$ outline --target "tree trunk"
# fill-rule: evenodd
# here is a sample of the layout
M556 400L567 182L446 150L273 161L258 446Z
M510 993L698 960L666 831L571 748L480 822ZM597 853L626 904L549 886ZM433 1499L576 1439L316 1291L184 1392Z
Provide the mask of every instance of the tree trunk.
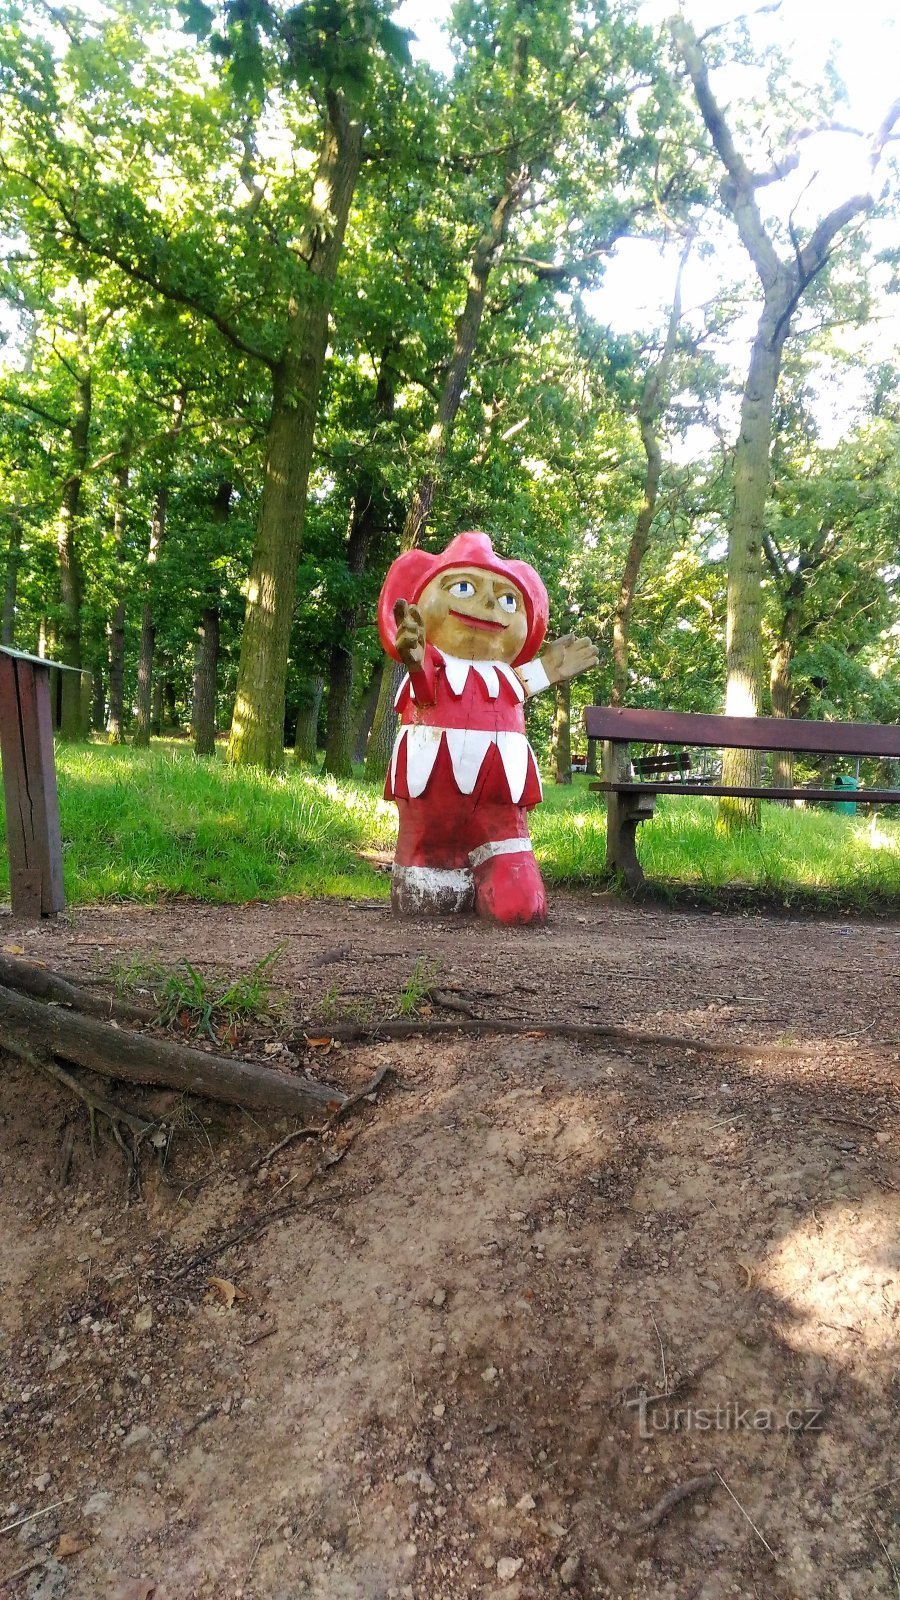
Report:
M206 600L198 630L192 691L191 729L195 754L199 756L213 756L215 749L218 667L220 643L220 591L218 585L211 582L208 587ZM223 528L229 518L234 487L229 480L221 479L217 487L212 506L212 520Z
M325 772L345 779L352 775L354 725L352 707L354 675L354 647L359 624L359 606L352 600L335 619L335 642L331 651L324 768ZM372 550L381 532L384 513L383 497L371 471L362 470L353 498L346 554L347 569L353 579L359 578L368 568ZM390 364L392 345L383 350L374 400L374 434L379 425L390 419L394 410L397 377Z
M354 190L362 159L362 124L351 120L341 91L327 95L327 115L313 191L310 219L299 253L310 275L292 301L286 347L273 372L273 400L267 443L264 486L248 584L248 596L228 757L234 762L275 768L282 763L285 686L289 645L320 386L328 339L329 306Z
M87 461L92 405L92 378L87 374L78 380L75 418L71 431L70 469L63 487L57 526L57 543L62 607L60 623L60 652L62 663L80 669L82 645L81 638L84 578L79 545L78 522L83 476ZM62 705L60 737L69 740L82 739L88 730L83 720L80 678L76 672L62 673Z
M98 665L91 673L92 683L91 726L93 731L100 733L104 732L105 724L106 702L104 688L103 674Z
M152 714L152 676L156 631L153 616L153 609L148 600L143 606L137 678L137 689L135 711L135 720L132 740L134 747L148 747L150 742Z
M483 315L491 270L508 232L509 223L527 184L526 171L510 172L502 196L493 209L489 225L477 242L470 262L466 303L456 325L454 350L444 378L436 418L428 436L429 465L417 485L405 517L400 544L401 553L417 547L421 541L433 503L439 469L448 448L474 352ZM367 753L366 779L383 783L390 758L396 724L393 700L400 680L396 672L384 672Z
M125 621L126 617L125 585L122 570L125 558L126 499L129 481L129 468L126 462L118 468L113 524L113 543L120 574L117 586L118 590L109 625L109 691L107 724L107 735L110 743L122 743L124 735Z
M171 732L179 732L181 726L178 711L177 698L175 686L170 677L163 680L162 696L165 715L165 726Z
M2 617L2 628L0 628L0 644L10 648L14 646L18 577L21 559L22 524L20 517L15 513L11 514Z
M531 181L532 169L521 163L514 145L507 160L503 191L494 204L487 226L477 241L469 265L466 302L456 324L453 352L445 374L435 420L428 436L429 463L416 488L406 514L401 540L402 553L419 546L433 505L438 473L448 448L473 357L484 312L490 275L508 234L510 223ZM399 681L394 673L385 672L367 754L366 779L384 782L397 724L392 702ZM518 33L515 42L515 75L523 84L527 75L529 40L526 33Z
M761 713L766 671L763 631L764 517L768 488L774 400L789 319L783 293L767 296L752 350L748 378L742 402L740 430L734 457L734 503L728 553L727 590L725 715L755 716ZM762 773L762 752L734 749L723 752L722 784L759 787ZM761 808L760 800L724 798L720 801L719 824L727 831L760 826Z
M686 241L680 259L665 343L658 363L646 376L637 415L646 461L646 468L643 499L629 546L613 619L612 637L613 675L610 704L615 706L623 705L627 696L630 626L640 567L649 544L656 506L662 466L662 458L656 430L667 401L667 390L682 312L681 278L693 243L692 235Z
M317 756L317 735L319 714L324 687L324 677L316 676L304 682L301 688L298 704L294 753L296 761L314 764Z
M764 305L754 344L742 404L740 434L735 451L733 523L729 542L726 653L727 675L726 714L758 715L762 697L766 666L762 634L762 590L764 511L768 487L773 405L783 349L794 311L831 254L836 236L858 215L873 208L873 193L863 190L839 203L818 223L803 246L791 228L792 252L781 260L763 220L756 197L759 188L795 169L799 159L796 150L775 162L768 173L752 170L738 149L724 113L713 93L702 45L691 25L680 16L670 23L673 39L686 65L707 130L727 175L720 190L763 287ZM761 753L734 750L723 753L723 784L739 786L759 786ZM722 798L718 822L726 831L760 824L760 801ZM899 99L888 112L870 149L870 165L873 170L900 114Z
M396 731L397 715L394 709L394 702L403 678L403 667L390 659L385 665L380 684L378 701L373 718L367 746L365 774L367 781L380 783L384 782L391 756Z
M344 779L352 777L352 751L354 731L353 704L354 662L352 653L346 646L334 645L330 658L325 754L323 766L324 772Z
M376 665L362 704L355 729L353 755L354 764L365 762L367 744L379 697L381 678L385 668L384 659Z
M156 633L153 593L154 571L166 538L169 495L168 483L163 482L158 486L152 515L148 542L147 567L148 597L142 609L142 621L137 684L136 709L133 744L139 747L149 747L151 732L158 735L160 727L160 705L154 693L153 675ZM183 425L186 402L186 391L181 389L174 399L172 435L177 437Z
M593 777L597 777L599 768L598 759L598 746L600 741L589 738L587 742L587 752L586 775Z
M617 706L624 704L627 695L628 675L628 654L631 618L639 570L648 546L655 509L662 463L662 457L652 421L642 417L640 421L641 435L647 459L644 496L629 546L613 619L612 638L613 672L610 705Z
M571 685L569 679L555 684L555 704L552 741L556 784L572 784L571 755Z
M792 693L791 670L793 647L789 639L783 639L776 647L770 663L770 684L772 712L774 716L788 718L792 715ZM777 751L772 754L772 782L775 787L792 787L794 779L794 753L789 751Z
M200 624L194 670L192 708L192 730L195 755L205 757L215 754L217 673L219 648L219 613L217 605L209 605L204 610Z
M163 721L163 679L158 675L154 680L152 691L151 722L151 732L154 737L160 737L162 733Z

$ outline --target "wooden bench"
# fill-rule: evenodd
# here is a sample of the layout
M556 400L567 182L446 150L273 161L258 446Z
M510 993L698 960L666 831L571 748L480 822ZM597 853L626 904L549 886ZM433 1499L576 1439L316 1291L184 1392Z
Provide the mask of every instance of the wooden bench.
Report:
M639 778L634 775L629 752L630 743L674 744L700 748L738 748L763 751L781 751L856 758L900 759L900 726L829 722L796 719L732 717L642 709L594 706L585 709L584 720L588 737L604 741L604 780L590 786L608 796L607 867L623 877L630 890L639 891L646 883L636 852L636 830L640 823L654 815L657 793L757 798L774 801L853 801L867 805L900 805L900 789L849 789L830 787L739 787L663 776Z
M632 763L634 771L642 780L666 774L672 774L670 781L676 781L675 774L687 775L692 769L692 761L689 752L671 752L667 751L654 756L636 759Z
M0 757L2 761L12 915L31 920L55 916L64 906L62 856L54 752L50 683L51 669L74 670L4 647L0 648Z

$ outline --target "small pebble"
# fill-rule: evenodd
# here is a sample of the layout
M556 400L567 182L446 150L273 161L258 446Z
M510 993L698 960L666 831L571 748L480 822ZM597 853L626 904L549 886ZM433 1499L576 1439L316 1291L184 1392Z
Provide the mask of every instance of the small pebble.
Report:
M512 1581L521 1569L523 1565L523 1559L505 1556L498 1559L496 1566L498 1579L504 1583Z

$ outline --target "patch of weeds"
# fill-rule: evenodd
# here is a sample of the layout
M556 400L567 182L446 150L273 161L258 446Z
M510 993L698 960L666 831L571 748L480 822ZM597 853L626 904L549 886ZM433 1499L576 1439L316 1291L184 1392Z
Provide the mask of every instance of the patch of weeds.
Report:
M148 993L156 1000L158 987L165 981L166 974L165 970L158 961L135 956L130 962L114 962L109 972L115 991L119 998L128 998L137 993Z
M270 1015L272 1010L270 994L272 969L283 952L284 946L280 945L261 959L248 974L241 976L223 988L218 988L214 980L184 959L167 975L158 996L159 1020L166 1027L178 1022L184 1032L196 1036L203 1035L217 1042L234 1042L240 1024Z
M338 986L333 984L324 993L320 1000L312 1009L312 1014L317 1023L326 1025L343 1021L365 1024L375 1021L375 1016L372 1002L369 998L349 999L341 996Z
M419 958L412 974L399 994L397 1005L398 1014L402 1017L410 1017L415 1015L423 1001L428 997L439 968L439 963L428 961L424 958Z

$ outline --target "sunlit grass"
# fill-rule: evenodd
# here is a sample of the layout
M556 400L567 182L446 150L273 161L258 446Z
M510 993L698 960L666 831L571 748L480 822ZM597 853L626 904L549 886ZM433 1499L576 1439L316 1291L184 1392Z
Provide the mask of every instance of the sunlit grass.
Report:
M145 902L180 896L228 904L286 896L387 897L388 878L372 864L389 858L396 832L395 810L363 781L339 782L288 762L280 775L230 767L220 758L197 761L185 745L155 742L149 751L101 745L59 747L57 757L67 901L73 903L115 898ZM762 832L723 837L715 831L716 802L692 796L661 799L656 817L638 830L638 849L647 877L665 894L693 893L709 899L743 890L791 905L806 901L837 907L900 906L900 817L895 810L849 817L826 809L800 811L764 805ZM532 815L532 832L541 868L549 884L605 887L605 809L581 776L569 788L547 783L544 802ZM6 855L0 856L0 895L9 895Z
M659 799L656 816L638 829L638 855L648 879L668 893L688 888L710 897L727 887L752 889L789 904L803 899L858 907L891 902L900 907L900 812L895 807L870 816L862 806L854 818L825 808L796 809L764 803L761 830L724 836L716 831L717 801L694 796ZM533 831L536 853L548 882L593 884L601 877L605 840L605 809L589 791L586 780L576 778L571 787L545 786L545 804L535 813Z
M57 747L57 765L66 894L70 903L112 898L148 901L176 895L226 903L298 894L349 897L388 894L386 879L361 858L362 850L392 847L395 814L373 789L352 784L338 785L290 765L279 775L229 767L222 759L197 760L186 746L154 743L149 751L101 745ZM3 856L0 890L8 896L8 870Z

